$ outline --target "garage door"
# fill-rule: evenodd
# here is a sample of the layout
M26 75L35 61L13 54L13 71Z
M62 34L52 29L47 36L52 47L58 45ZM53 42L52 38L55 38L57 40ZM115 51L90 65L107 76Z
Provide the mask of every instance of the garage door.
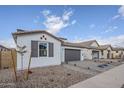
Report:
M80 59L80 50L74 49L65 49L65 59L66 63L68 61L79 61Z

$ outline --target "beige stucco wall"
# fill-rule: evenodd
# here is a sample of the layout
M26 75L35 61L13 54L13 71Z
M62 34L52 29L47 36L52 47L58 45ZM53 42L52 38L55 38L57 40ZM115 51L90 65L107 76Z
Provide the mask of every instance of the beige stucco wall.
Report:
M103 50L103 56L101 53L101 58L103 59L107 59L108 50L107 52L107 50Z
M105 50L103 50L103 55L101 54L100 58L105 59L107 59L108 51L109 49L110 53L110 58L112 58L112 51L110 47L109 47Z
M92 50L90 49L83 49L84 60L85 59L92 59Z
M88 59L92 60L92 53L93 49L85 49L87 48L83 49L84 59ZM94 41L91 45L91 47L99 47L97 43L95 42ZM98 50L97 50L97 51L101 52ZM102 53L98 53L100 54ZM100 56L101 55L99 55L99 56Z
M122 50L118 51L118 54L116 51L112 51L113 57L114 58L123 58L124 56L124 51L120 51Z
M95 42L94 42L90 45L93 47L98 47L98 44Z

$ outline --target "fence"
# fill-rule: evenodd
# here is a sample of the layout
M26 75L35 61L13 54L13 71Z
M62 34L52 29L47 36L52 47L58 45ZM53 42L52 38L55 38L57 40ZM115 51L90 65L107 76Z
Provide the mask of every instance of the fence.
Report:
M11 51L0 51L0 69L4 69L13 68L13 61L14 59L14 63L16 67L16 58L17 54L16 56L16 50L13 49L11 54ZM12 58L13 55L13 60Z

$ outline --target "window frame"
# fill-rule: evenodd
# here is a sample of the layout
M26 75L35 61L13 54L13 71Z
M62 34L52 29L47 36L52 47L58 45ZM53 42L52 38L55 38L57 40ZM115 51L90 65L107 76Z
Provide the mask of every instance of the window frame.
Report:
M49 50L48 46L48 42L39 41L38 44L38 57L46 57L44 58L48 57L49 52L48 49ZM45 56L40 56L39 53L39 45L42 44L44 44L42 43L47 44L47 49L46 48L47 52L47 55Z

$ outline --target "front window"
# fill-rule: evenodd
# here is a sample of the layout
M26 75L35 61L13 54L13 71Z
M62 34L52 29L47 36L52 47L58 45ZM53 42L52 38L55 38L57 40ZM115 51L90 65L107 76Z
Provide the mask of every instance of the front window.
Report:
M103 55L103 50L101 50L101 54Z
M47 55L47 43L39 43L39 56L42 57L46 57Z

